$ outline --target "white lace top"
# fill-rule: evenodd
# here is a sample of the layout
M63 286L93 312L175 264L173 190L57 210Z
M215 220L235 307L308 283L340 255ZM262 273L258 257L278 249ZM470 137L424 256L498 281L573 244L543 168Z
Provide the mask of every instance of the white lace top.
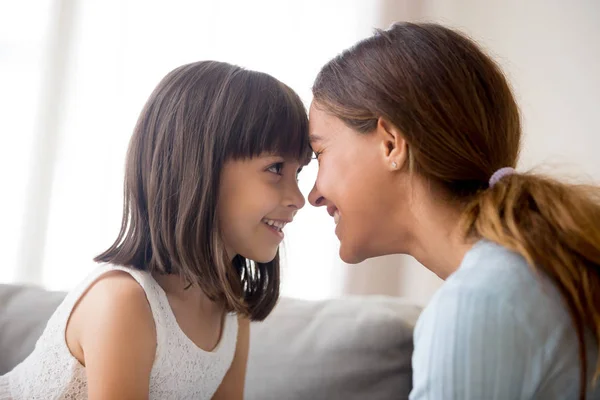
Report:
M121 270L130 274L144 289L151 308L155 323L157 336L157 348L150 378L150 399L210 399L216 391L232 362L237 342L237 317L229 314L225 319L219 345L211 352L205 351L196 346L181 330L171 309L166 294L150 274L142 271L108 265L103 265L93 272L76 289L69 293L50 319L32 354L9 373L0 377L0 400L20 400L87 399L87 381L85 368L71 354L66 344L65 337L66 325L72 310L82 294L102 275L113 270Z

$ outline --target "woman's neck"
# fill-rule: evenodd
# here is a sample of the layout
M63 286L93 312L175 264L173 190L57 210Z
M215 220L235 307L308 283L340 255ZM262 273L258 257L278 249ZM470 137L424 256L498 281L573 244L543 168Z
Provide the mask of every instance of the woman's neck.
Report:
M465 255L477 240L465 239L464 233L459 225L462 212L462 208L433 200L426 201L415 211L414 223L408 253L439 277L444 280L458 269Z

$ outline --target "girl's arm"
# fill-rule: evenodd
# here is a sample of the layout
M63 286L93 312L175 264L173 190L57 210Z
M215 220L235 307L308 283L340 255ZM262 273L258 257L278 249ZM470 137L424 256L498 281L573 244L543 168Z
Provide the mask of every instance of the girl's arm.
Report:
M213 397L213 400L242 400L244 395L244 388L249 347L249 320L245 318L239 317L238 321L239 329L236 350L232 364L217 391Z
M108 274L95 283L82 298L72 314L67 329L67 343L72 354L85 366L88 384L88 396L89 400L120 399L147 399L149 395L149 381L156 350L156 335L153 316L144 291L130 275L124 272L116 271Z

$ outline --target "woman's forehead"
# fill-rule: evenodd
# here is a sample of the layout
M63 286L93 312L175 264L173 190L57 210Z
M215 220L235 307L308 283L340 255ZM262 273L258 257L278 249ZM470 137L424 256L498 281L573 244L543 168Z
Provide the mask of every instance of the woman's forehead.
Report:
M317 108L313 108L311 105L311 109L309 115L309 139L311 144L321 141L325 139L325 134L330 130L334 117L327 113Z

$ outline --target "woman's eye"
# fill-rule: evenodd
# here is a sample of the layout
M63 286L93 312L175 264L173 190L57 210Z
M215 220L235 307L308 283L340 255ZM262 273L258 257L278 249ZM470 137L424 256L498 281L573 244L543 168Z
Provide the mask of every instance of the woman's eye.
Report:
M268 167L267 171L280 175L282 174L283 166L283 162L278 162Z
M322 153L321 151L313 151L314 156L311 158L318 160L319 160L319 158Z

